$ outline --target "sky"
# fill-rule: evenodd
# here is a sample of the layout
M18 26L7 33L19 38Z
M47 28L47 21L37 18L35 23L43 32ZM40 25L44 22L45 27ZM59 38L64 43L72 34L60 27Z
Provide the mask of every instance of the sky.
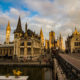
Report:
M0 0L0 43L3 43L5 41L6 37L6 27L8 23L9 20L10 22L11 29L11 33L10 40L13 41L14 39L14 35L13 33L16 28L16 27L18 20L19 15L21 18L22 29L25 30L25 24L27 21L28 27L28 29L32 29L31 30L36 32L38 35L40 32L41 26L42 28L45 39L49 39L49 32L53 30L55 32L56 36L56 38L59 37L60 33L62 34L64 40L64 44L67 37L69 33L69 35L71 35L75 28L76 27L80 32L80 0Z

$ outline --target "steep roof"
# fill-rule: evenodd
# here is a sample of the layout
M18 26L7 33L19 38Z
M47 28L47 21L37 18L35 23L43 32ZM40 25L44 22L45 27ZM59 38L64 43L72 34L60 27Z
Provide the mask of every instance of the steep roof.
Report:
M15 31L13 32L16 33L24 33L22 29L21 22L21 20L19 16L17 27Z

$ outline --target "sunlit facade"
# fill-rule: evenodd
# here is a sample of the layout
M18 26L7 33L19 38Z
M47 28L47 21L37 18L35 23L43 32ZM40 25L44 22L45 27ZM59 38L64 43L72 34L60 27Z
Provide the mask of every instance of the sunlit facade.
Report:
M49 40L45 40L45 49L49 49Z
M56 32L53 31L49 32L49 47L50 49L54 47L55 46L54 41L55 43L55 33Z
M9 57L9 56L14 58L14 56L18 57L16 58L23 57L38 56L41 55L41 49L43 49L42 46L41 38L40 35L36 34L34 33L36 32L34 32L29 29L27 29L27 24L26 22L25 29L25 33L22 29L21 21L20 17L19 17L17 26L14 32L14 42L10 42L10 34L11 30L9 21L8 24L6 31L6 42L3 43L5 44L0 45L0 56L4 57L2 56L6 57L4 56L8 57Z
M66 51L70 53L80 53L80 31L79 33L75 27L75 30L70 37L69 35L66 41Z

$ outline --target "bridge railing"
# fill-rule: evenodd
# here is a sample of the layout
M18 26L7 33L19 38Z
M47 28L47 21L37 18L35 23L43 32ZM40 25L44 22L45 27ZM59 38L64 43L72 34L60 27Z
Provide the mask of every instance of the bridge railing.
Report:
M58 61L59 64L63 70L63 71L66 75L67 78L71 80L80 80L80 69L79 69L75 67L64 59L58 54L53 55L55 56ZM80 63L79 62L79 64L80 64Z

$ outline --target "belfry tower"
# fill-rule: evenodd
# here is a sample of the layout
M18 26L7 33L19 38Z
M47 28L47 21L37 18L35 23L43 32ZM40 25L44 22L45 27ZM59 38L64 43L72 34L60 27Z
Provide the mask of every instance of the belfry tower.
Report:
M44 45L44 38L42 30L42 27L40 31L41 43L43 47Z
M64 48L63 43L63 39L61 34L60 32L59 42L59 46L60 50L63 50Z
M10 34L11 30L10 26L10 22L8 20L8 24L6 30L6 44L9 44L10 40Z

